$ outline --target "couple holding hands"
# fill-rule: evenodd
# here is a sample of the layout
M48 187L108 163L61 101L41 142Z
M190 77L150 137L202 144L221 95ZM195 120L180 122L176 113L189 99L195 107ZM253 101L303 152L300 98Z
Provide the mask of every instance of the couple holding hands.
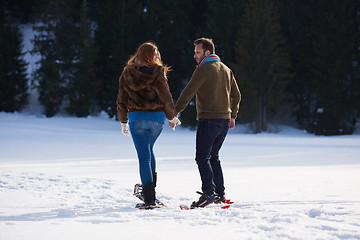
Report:
M143 195L146 209L155 208L155 189L157 180L156 163L153 148L156 140L162 131L166 118L171 128L175 130L175 126L182 124L176 115L184 110L195 94L198 124L196 136L196 161L202 182L202 194L198 201L194 202L194 207L199 207L209 196L216 195L225 202L225 191L223 174L219 157L219 152L229 129L234 128L241 98L241 95L232 71L225 65L215 53L215 47L213 41L207 38L200 38L194 41L195 48L194 57L198 64L188 83L182 92L175 105L170 92L167 77L168 67L163 64L159 50L153 42L146 42L142 44L128 61L119 79L119 88L117 102L117 117L122 127L122 133L128 136L131 134L138 156L140 176L143 188Z

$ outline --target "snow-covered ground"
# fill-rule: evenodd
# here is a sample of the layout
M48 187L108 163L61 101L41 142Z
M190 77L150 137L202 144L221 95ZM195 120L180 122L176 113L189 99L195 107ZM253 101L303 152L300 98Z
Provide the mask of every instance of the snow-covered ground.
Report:
M195 132L177 127L175 132L166 126L156 145L158 180L157 195L166 204L167 208L152 210L141 210L133 208L138 201L132 194L134 184L140 181L136 153L130 137L122 136L119 122L103 117L77 118L61 117L45 118L16 114L0 113L0 240L25 240L134 239L315 239L360 239L360 135L329 137L318 137L290 128L285 128L277 134L244 134L241 126L237 126L228 136L221 152L227 196L235 202L228 210L222 210L219 205L211 205L206 208L187 211L180 210L179 204L189 204L198 197L195 191L200 189L200 180L194 159Z

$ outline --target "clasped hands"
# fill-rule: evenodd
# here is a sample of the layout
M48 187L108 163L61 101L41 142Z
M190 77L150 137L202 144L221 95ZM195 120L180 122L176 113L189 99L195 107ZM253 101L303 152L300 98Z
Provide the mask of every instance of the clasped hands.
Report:
M175 131L175 128L177 125L181 125L181 123L179 119L177 118L179 117L174 117L173 119L168 121L170 127Z

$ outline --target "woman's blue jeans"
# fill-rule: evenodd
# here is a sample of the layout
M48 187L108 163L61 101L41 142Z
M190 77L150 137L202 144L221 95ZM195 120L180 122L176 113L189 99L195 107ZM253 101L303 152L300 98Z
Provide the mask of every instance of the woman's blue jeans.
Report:
M230 123L230 119L200 119L198 123L197 133L196 138L196 160L200 174L202 182L202 191L205 193L210 194L215 191L218 195L223 195L225 189L222 169L219 157L219 151L224 141L228 131Z
M153 172L156 172L156 162L153 150L153 147L157 139L162 131L164 123L160 122L144 120L137 120L129 123L130 130L131 134L137 153L139 161L139 169L141 181L143 186L146 186L148 183L153 182Z

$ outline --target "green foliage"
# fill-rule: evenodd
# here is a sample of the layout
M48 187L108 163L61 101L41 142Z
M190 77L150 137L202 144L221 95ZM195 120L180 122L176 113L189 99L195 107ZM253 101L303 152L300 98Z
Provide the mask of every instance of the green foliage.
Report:
M194 48L192 39L195 28L190 19L193 10L193 1L189 0L177 1L167 0L165 1L147 1L147 4L145 5L146 11L144 11L144 27L147 31L146 38L143 40L154 40L158 45L164 63L171 66L172 70L168 76L170 88L175 99L179 96L183 87L185 86L184 79L189 79L196 63L192 58Z
M35 32L33 53L40 56L39 67L32 75L33 86L37 87L40 102L44 107L46 116L53 116L65 109L69 114L81 117L104 110L111 117L115 116L119 76L127 60L141 43L152 39L158 45L163 61L173 69L168 75L169 85L175 102L194 70L196 63L193 58L193 40L199 37L208 37L214 39L217 53L223 61L233 69L242 94L239 117L240 121L253 123L255 132L265 131L267 121L280 120L292 113L300 127L315 134L328 135L352 133L360 116L360 65L359 46L360 6L357 0L342 1L336 0L325 1L299 0L243 0L231 1L203 0L163 1L153 0L39 0L17 1L1 0L0 33L0 111L18 111L26 102L27 83L18 22L27 23L33 19ZM196 124L196 109L192 102L181 115L183 126L194 128Z
M248 121L257 123L254 132L259 132L266 131L267 120L277 116L279 108L284 102L287 96L285 90L291 78L289 70L291 66L291 62L287 50L285 40L282 34L278 19L278 14L275 6L271 0L259 1L261 0L250 0L246 5L245 12L242 16L235 46L235 51L237 63L233 66L237 72L237 79L243 95L242 110L242 115Z
M292 103L294 107L294 113L300 126L310 132L321 135L332 135L350 133L354 131L356 119L359 115L360 90L359 85L359 29L359 4L357 0L345 1L315 1L308 0L304 1L296 0L292 1L278 0L282 15L281 21L290 43L290 51L293 61L296 74L288 89L292 97Z
M314 89L316 97L311 115L312 121L307 127L310 131L320 135L350 134L354 132L356 121L356 111L360 90L356 84L359 80L359 45L360 41L359 24L359 5L358 1L339 1L335 0L325 1L319 1L316 10L314 11L312 32L313 38L312 44L315 57L312 62L313 64L310 69L315 79Z
M34 73L34 83L39 91L39 99L41 103L45 108L45 115L49 117L54 116L63 108L69 113L76 116L81 117L87 116L96 111L97 102L96 97L96 89L99 84L95 77L96 66L94 65L96 53L96 47L94 46L93 31L91 26L91 22L88 17L87 1L82 0L80 5L77 1L66 0L61 2L55 1L47 2L53 7L47 7L40 12L39 22L34 28L37 33L34 39L34 46L33 53L40 54L41 58L39 62L40 66L38 70Z
M146 11L144 11L144 27L147 31L146 40L150 39L155 41L158 45L164 63L171 66L172 71L170 71L168 75L169 85L175 102L191 76L193 70L195 69L196 61L192 58L194 49L193 41L194 39L193 35L195 31L195 27L191 22L192 11L194 11L193 6L193 1L189 0L177 1L167 0L165 1L147 1L147 4L145 5ZM184 126L194 127L197 124L196 119L196 112L195 107L188 106L181 116L181 120Z
M45 107L45 116L51 117L58 113L61 107L66 91L67 85L74 71L74 67L73 63L76 51L73 37L76 30L74 27L71 9L74 9L73 1L69 0L59 2L55 0L50 0L46 8L41 13L38 24L33 27L36 32L33 42L34 46L33 53L42 55L38 63L41 66L34 72L34 83L39 92L39 101Z
M67 96L69 102L66 111L73 115L80 117L85 117L96 111L97 102L96 99L96 90L99 85L99 81L97 81L95 76L96 70L95 62L96 52L97 52L92 34L93 30L92 29L91 23L88 17L88 8L86 0L82 0L80 21L79 26L78 33L74 35L77 39L76 54L74 66L75 70L68 83Z
M180 115L181 125L185 127L189 127L191 129L195 129L197 125L197 115L195 102L193 99L185 109Z
M5 15L5 6L1 5L0 8L0 55L1 53L0 62L0 111L12 112L20 110L27 102L27 92L28 86L26 74L26 67L27 65L23 58L24 54L22 51L22 36L18 24L12 21L10 14Z
M313 6L314 1L310 0L295 0L291 1L281 0L277 0L281 16L280 20L282 28L289 41L289 50L293 65L292 71L295 73L293 80L288 86L287 91L290 95L289 104L291 104L293 108L293 114L300 126L304 128L311 121L310 118L311 110L315 96L314 89L314 78L310 70L313 64L312 62L315 57L315 53L312 50L312 41L311 24L313 20L312 16L316 6Z
M96 8L95 19L97 23L97 28L95 32L95 39L98 50L98 53L95 62L97 66L96 77L99 81L99 85L97 91L97 98L100 110L107 112L111 118L116 115L116 100L118 88L118 79L129 56L135 52L136 48L140 43L143 30L141 26L143 9L140 1L123 0L119 1L111 0L105 0L97 3Z
M150 40L155 42L158 46L164 63L173 67L168 77L172 93L175 99L178 97L183 86L182 80L190 76L193 65L188 57L193 51L189 33L193 27L188 17L192 6L190 0L182 1L114 1L108 0L103 1L98 4L99 9L97 17L98 28L96 32L96 40L99 50L99 52L96 63L99 67L97 77L101 83L98 97L101 109L105 111L111 116L116 115L116 107L115 102L117 94L118 84L118 79L126 62L140 44Z
M239 27L240 19L244 11L244 7L246 0L239 0L235 1L231 0L225 0L221 1L215 0L209 0L209 9L206 13L207 18L210 28L210 36L207 37L213 38L214 42L216 46L216 52L221 58L221 60L227 64L235 62L234 47L236 39L234 33L238 32Z

